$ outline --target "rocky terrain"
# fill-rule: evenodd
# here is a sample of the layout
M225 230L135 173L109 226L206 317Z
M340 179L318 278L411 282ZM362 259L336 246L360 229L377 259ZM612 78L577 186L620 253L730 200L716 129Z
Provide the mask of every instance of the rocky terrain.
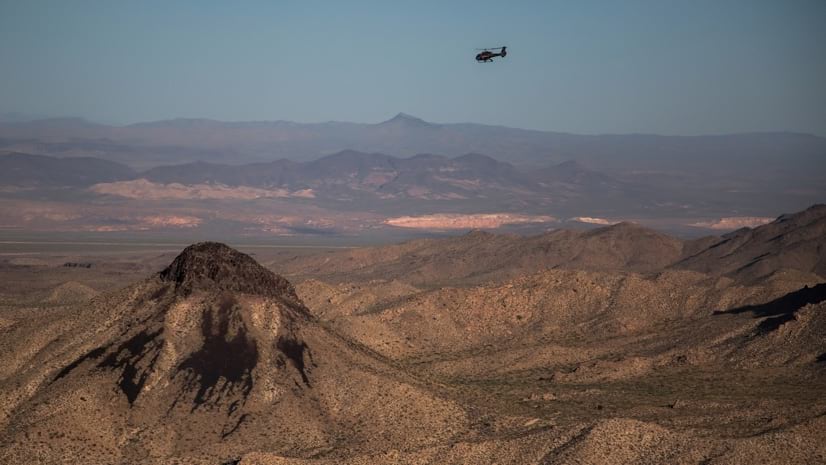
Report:
M265 450L286 455L316 455L322 453L381 449L393 444L411 448L432 445L436 439L430 432L462 430L468 421L465 412L452 400L433 394L421 382L373 355L371 351L325 329L305 308L289 283L246 256L218 243L200 243L187 248L162 272L144 281L87 302L82 311L67 313L59 321L64 336L52 341L43 321L33 320L12 326L7 335L20 341L14 349L29 356L3 358L4 385L1 421L9 435L4 435L4 461L21 463L61 457L69 463L137 463L181 455L211 463L252 450Z
M589 230L559 230L532 236L474 233L445 239L421 239L395 245L343 250L256 252L255 258L218 243L198 243L179 252L146 252L103 265L100 258L19 254L0 262L0 380L0 456L4 463L392 464L745 463L820 463L826 459L826 277L824 273L824 206L815 206L761 226L688 241L625 222ZM31 289L21 285L34 276L41 277ZM90 268L61 266L70 259Z
M318 277L331 281L403 278L410 283L436 285L454 282L471 283L518 276L543 270L563 268L579 270L653 272L664 270L691 270L713 276L725 276L739 281L748 282L790 273L815 279L826 274L826 250L824 246L826 205L815 205L799 213L782 216L771 222L753 229L743 228L722 236L707 236L690 240L682 239L631 223L625 222L588 230L557 229L543 234L530 236L508 235L477 231L449 238L415 240L395 245L347 250L299 258L279 265L291 275Z

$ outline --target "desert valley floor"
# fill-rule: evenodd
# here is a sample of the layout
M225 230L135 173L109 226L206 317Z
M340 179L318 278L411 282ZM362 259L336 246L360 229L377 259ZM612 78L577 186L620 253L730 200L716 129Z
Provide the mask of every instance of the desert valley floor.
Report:
M283 248L217 244L2 244L0 259L0 463L171 464L415 464L826 463L826 206L816 206L753 229L745 228L723 236L684 240L628 223L582 231L557 230L530 237L473 231L465 235L362 248Z

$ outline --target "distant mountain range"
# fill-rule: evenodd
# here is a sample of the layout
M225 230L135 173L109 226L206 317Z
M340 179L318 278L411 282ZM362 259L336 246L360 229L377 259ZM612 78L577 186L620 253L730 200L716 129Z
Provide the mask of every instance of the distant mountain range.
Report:
M26 187L84 187L103 182L112 182L131 178L135 175L135 171L124 165L114 162L91 157L58 158L47 156L17 153L0 153L0 185Z
M475 153L455 157L427 154L399 158L383 154L346 150L311 161L280 160L236 165L200 161L138 170L117 162L91 157L59 157L0 151L0 201L7 197L6 227L24 227L40 215L35 212L19 217L19 201L51 203L27 207L50 218L63 218L66 211L77 210L69 217L120 229L135 216L134 210L176 211L169 221L202 224L203 215L225 217L241 223L264 221L271 225L285 221L325 225L322 230L339 231L342 214L370 229L380 224L423 229L497 228L508 223L537 223L537 228L548 222L572 219L583 223L610 224L626 220L639 221L657 227L729 229L761 223L781 212L794 210L826 200L826 184L799 182L795 185L744 176L724 183L718 178L687 175L641 175L596 171L575 160L543 167L515 165ZM91 213L106 205L118 205L117 212ZM240 210L248 211L242 220L236 216Z
M133 208L163 211L175 207L174 223L186 216L188 224L207 224L201 214L218 209L221 225L261 221L280 231L283 220L335 230L344 217L369 229L390 220L393 225L436 224L451 228L485 224L500 225L502 217L457 218L443 215L534 215L537 220L579 218L585 223L608 224L629 219L661 227L684 226L729 230L826 201L826 139L800 133L759 133L693 137L645 135L579 135L470 124L438 124L402 114L380 124L264 122L224 122L200 119L184 119L119 126L96 124L75 117L0 123L0 199L63 203L28 207L40 212L48 210L50 219L64 216L54 211L78 209L71 218L94 218L108 227L119 228L135 219ZM0 227L26 227L40 213L18 216L19 206L6 209ZM90 213L114 201L120 210L132 212L127 218L112 211ZM511 220L522 222L534 220L523 216ZM242 202L241 206L228 207L225 202Z
M814 166L826 172L826 139L810 135L784 132L698 136L620 135L582 135L511 128L468 123L436 124L401 113L391 119L377 124L363 124L340 122L312 123L276 122L224 122L202 119L180 119L119 126L96 124L77 118L60 118L19 122L0 122L0 149L61 156L95 156L139 167L206 161L233 164L268 161L285 158L296 161L312 160L344 150L389 154L403 158L424 153L452 156L481 153L509 163L545 166L575 159L587 166L611 172L654 172L673 171L719 175L752 175L756 173L809 174Z

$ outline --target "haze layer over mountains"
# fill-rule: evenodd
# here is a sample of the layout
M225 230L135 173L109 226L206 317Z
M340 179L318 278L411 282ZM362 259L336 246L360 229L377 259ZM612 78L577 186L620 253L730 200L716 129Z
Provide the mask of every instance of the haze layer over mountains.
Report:
M761 224L783 212L799 210L826 198L826 139L793 133L763 133L688 137L641 135L586 136L470 124L435 124L402 114L380 124L329 123L307 124L283 122L229 123L205 120L177 120L118 127L94 124L76 118L0 123L0 228L23 230L91 232L154 232L233 236L389 234L413 230L436 231L507 227L536 232L567 222L609 224L627 220L689 234Z

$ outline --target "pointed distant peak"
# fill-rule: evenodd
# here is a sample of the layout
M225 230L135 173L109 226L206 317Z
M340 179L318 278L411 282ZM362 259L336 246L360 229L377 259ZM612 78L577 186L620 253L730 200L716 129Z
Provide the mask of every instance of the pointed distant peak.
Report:
M426 122L422 119L403 112L400 112L390 120L388 121L405 121L422 122Z
M177 291L183 295L187 295L195 291L215 292L226 291L273 297L286 298L293 301L298 300L292 285L285 279L260 265L253 258L222 243L214 242L201 242L189 246L182 251L167 268L160 272L159 276L162 281L174 283Z
M402 125L416 127L434 127L438 125L430 123L420 118L404 113L398 113L397 115L390 119L379 124L382 125Z

